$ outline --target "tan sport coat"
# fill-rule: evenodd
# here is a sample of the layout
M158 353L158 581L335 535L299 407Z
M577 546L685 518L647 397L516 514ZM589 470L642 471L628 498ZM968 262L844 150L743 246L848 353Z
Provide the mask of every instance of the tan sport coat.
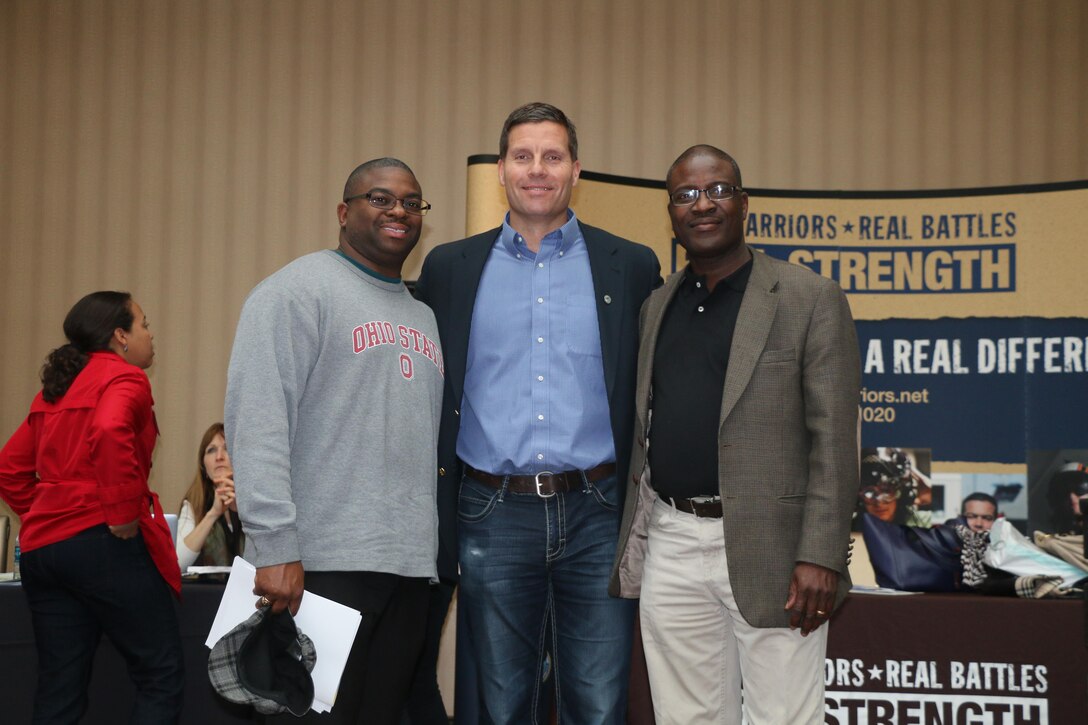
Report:
M759 627L788 626L789 614L784 608L795 563L810 562L839 572L838 606L850 585L846 564L851 514L858 491L858 405L860 386L860 359L854 324L845 295L834 281L753 250L753 267L737 318L721 403L718 464L724 530L731 585L740 612L751 625ZM682 279L678 272L648 298L641 311L634 442L622 526L609 592L626 598L639 598L650 510L655 499L647 457L651 394L652 364L663 315Z

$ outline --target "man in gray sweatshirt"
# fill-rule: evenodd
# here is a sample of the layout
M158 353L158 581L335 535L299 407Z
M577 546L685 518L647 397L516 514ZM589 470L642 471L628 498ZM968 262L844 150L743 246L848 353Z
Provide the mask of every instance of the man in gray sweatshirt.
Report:
M274 611L297 611L305 589L361 611L363 615L330 717L322 716L321 723L355 723L363 712L367 723L397 723L423 642L429 581L436 578L437 528L435 493L436 448L445 369L435 319L429 308L413 299L400 278L402 264L419 239L426 204L413 172L398 159L384 158L364 163L350 174L337 212L340 228L338 248L302 256L260 283L249 295L242 310L229 367L225 415L228 444L233 459L239 513L248 538L246 556L257 568L254 593Z

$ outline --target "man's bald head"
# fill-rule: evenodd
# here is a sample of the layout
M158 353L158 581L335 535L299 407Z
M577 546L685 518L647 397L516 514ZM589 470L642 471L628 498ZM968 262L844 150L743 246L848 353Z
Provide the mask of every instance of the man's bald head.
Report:
M383 168L399 168L409 173L414 177L415 175L407 164L398 159L390 157L383 157L368 161L356 167L349 176L345 184L343 198L345 199L356 194L356 191L362 180L370 171Z
M709 156L729 163L734 170L737 186L743 188L741 173L739 166L732 156L718 148L707 144L699 144L689 148L680 154L669 168L666 177L666 186L671 189L671 179L674 169L688 159L701 156Z

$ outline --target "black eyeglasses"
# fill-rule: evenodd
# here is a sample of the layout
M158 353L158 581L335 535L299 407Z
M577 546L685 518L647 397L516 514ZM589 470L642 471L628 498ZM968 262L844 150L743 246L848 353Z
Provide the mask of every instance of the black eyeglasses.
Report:
M359 198L366 198L372 207L382 210L392 210L399 201L407 214L423 216L432 208L430 204L422 199L410 197L401 199L385 192L377 191L372 191L364 194L360 194L348 197L342 200L346 203Z
M686 206L696 204L700 194L704 192L711 201L722 201L729 200L742 191L741 187L730 184L716 184L704 189L684 189L670 193L670 202L675 206Z

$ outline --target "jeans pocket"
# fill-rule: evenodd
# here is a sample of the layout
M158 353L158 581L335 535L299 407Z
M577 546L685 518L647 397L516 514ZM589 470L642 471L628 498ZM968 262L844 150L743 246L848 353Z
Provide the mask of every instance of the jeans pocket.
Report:
M616 491L618 487L613 485L607 493L593 483L589 481L588 488L597 503L605 510L615 512L618 508L616 497Z
M476 523L484 520L492 513L499 502L500 491L486 486L466 476L462 480L458 495L458 519L464 523Z

